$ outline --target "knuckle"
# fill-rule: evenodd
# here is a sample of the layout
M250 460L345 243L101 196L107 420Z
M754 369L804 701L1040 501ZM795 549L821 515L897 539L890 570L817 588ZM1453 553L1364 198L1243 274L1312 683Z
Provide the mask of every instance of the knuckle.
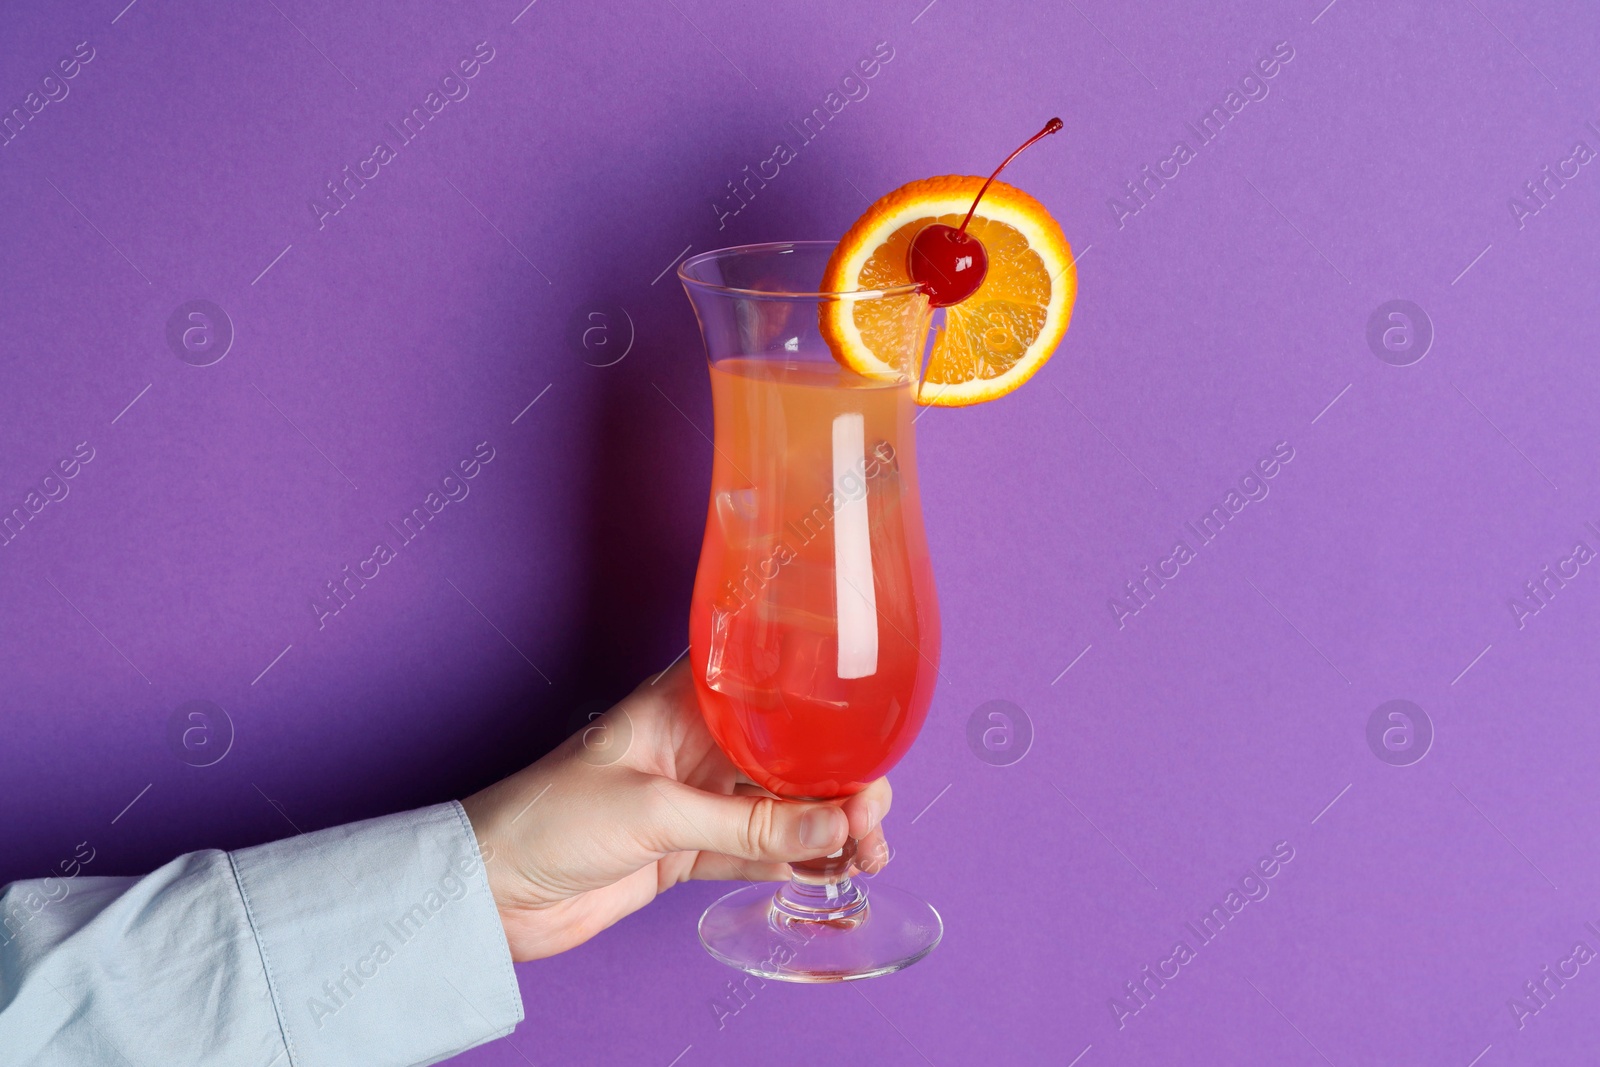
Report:
M755 859L774 852L778 834L778 815L777 800L760 796L751 803L741 834L739 843L742 855L748 858Z

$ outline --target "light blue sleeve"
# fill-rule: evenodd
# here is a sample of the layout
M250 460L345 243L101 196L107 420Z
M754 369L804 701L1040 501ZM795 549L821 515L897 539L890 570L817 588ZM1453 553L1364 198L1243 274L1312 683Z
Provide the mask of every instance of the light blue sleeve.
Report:
M207 851L184 855L143 878L55 878L13 883L0 896L0 1062L9 1067L226 1064L230 1067L404 1067L432 1063L510 1032L524 1015L517 980L474 835L461 806L453 802L233 852Z

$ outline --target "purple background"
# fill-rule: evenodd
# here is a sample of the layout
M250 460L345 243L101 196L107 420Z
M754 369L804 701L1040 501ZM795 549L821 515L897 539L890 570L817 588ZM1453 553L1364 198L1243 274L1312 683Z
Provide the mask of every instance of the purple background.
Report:
M87 39L96 56L0 153L0 513L84 440L96 456L0 555L1 881L43 873L88 839L97 874L140 872L185 849L231 847L463 794L518 766L681 651L709 469L709 395L690 309L669 269L687 247L839 235L870 199L913 177L986 170L1052 113L1068 130L1020 159L1011 177L1050 206L1082 258L1075 323L1055 361L1013 398L921 419L924 500L943 602L944 674L925 733L897 773L890 879L935 901L948 923L943 947L905 975L848 988L766 987L719 1028L715 1004L731 975L699 949L692 924L720 885L687 886L576 951L520 969L528 1022L459 1063L791 1064L830 1051L877 1063L1543 1063L1572 1060L1600 1038L1600 965L1587 966L1519 1030L1508 1001L1600 927L1596 766L1600 577L1586 566L1520 627L1510 601L1581 542L1600 550L1596 449L1600 164L1585 165L1519 226L1508 200L1600 135L1600 19L1586 3L1232 1L1140 11L1099 0L1050 4L690 0L425 3L28 1L0 13L0 108L20 107L58 59ZM309 602L484 440L496 457L429 529L320 630ZM495 50L470 87L320 228L309 203L482 40ZM221 306L238 336L221 362L191 367L167 343L168 316L195 297ZM1422 361L1395 367L1368 346L1368 317L1392 298L1419 304L1437 334ZM168 741L173 709L197 699L224 707L236 734L221 763L188 767ZM1419 704L1436 736L1421 762L1392 766L1366 740L1373 709L1396 697ZM1036 737L1022 760L994 767L966 741L974 709L999 698L1020 706ZM1295 855L1211 945L1184 931L1281 840ZM1184 532L1281 440L1295 455L1210 545ZM1294 55L1209 145L1187 129L1282 41ZM784 124L814 109L880 41L894 56L809 145ZM1182 536L1197 557L1121 627L1108 602ZM1109 1002L1182 937L1197 956L1121 1028ZM1121 224L1109 201L1183 138L1197 156ZM799 155L719 230L715 202L782 139Z

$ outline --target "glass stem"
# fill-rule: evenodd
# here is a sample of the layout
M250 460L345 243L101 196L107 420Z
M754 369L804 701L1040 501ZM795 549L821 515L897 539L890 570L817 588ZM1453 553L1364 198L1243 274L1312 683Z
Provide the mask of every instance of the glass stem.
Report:
M865 888L848 875L858 845L854 838L848 838L839 853L829 857L792 863L792 879L774 895L773 920L783 926L820 923L836 927L855 926L865 919L868 903Z

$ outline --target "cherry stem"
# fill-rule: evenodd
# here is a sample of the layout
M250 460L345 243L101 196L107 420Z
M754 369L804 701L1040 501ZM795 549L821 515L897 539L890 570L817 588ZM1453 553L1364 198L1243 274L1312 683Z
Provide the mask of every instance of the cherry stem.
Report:
M984 183L957 232L963 237L978 205L988 188L1006 166L1025 150L1041 139L1062 129L1064 124L1058 116L1049 120L1043 128L1014 151L1001 163Z

